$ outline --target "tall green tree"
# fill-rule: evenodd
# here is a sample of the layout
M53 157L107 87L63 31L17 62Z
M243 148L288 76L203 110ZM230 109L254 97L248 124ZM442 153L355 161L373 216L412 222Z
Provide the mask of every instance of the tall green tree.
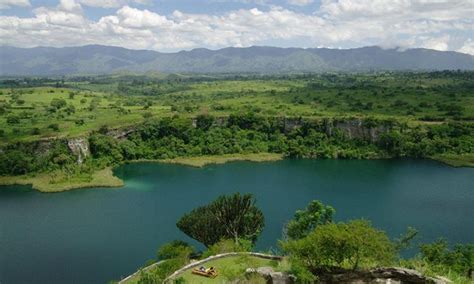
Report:
M208 247L223 239L232 239L237 242L241 239L246 239L255 242L264 227L264 216L261 210L255 206L255 198L250 194L243 194L237 193L228 196L222 195L208 205L199 207L184 215L177 223L177 227L186 234L192 238L197 240Z
M305 237L319 225L327 224L332 222L335 210L332 206L325 205L320 201L316 200L312 200L305 209L301 210L297 210L295 214L293 219L286 225L286 233L289 239L299 239Z

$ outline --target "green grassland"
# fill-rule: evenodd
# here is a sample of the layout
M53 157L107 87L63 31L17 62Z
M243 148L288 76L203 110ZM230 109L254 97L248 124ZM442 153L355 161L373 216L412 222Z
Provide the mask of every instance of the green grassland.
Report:
M455 167L474 167L474 154L472 153L468 153L470 154L466 154L458 155L448 154L436 155L432 157L433 159Z
M284 157L280 154L274 153L248 153L246 154L228 154L207 156L187 157L180 157L171 159L155 160L158 162L173 164L177 164L195 167L203 167L207 165L214 164L223 164L228 162L239 161L263 162L267 162L280 160Z
M208 278L198 275L192 274L192 269L189 269L177 275L174 279L179 279L185 283L197 283L201 284L214 283L227 283L238 280L247 280L243 283L266 283L264 278L255 276L250 279L244 277L246 268L272 267L276 271L287 271L289 268L289 264L286 260L280 261L262 258L249 255L236 255L234 256L229 256L209 261L204 264L205 267L214 267L218 273L218 276L214 278ZM126 281L120 282L129 284L140 283L141 277L139 272ZM158 267L156 266L152 268L145 269L143 270L152 275Z
M169 113L169 107L163 106L151 106L146 112L142 107L133 105L120 108L115 104L120 104L123 98L108 94L96 92L79 92L70 89L60 88L38 87L40 88L27 88L3 90L3 94L0 98L0 104L3 108L5 113L0 118L0 129L4 129L2 142L31 141L50 138L73 137L84 135L105 125L113 128L136 124L144 120L144 113L152 113L156 115ZM67 105L61 109L55 110L51 108L51 102L55 99L64 100ZM16 123L8 122L8 117L16 117L20 120ZM74 112L68 110L68 106L73 106ZM70 98L71 93L75 94Z
M73 189L84 188L101 187L114 188L123 186L123 181L115 176L110 168L99 170L90 174L83 174L68 176L62 171L56 171L49 173L43 173L30 175L12 176L0 176L0 185L31 185L33 189L47 193L59 192Z
M192 268L175 277L184 279L185 283L207 284L208 283L227 283L243 277L247 268L269 267L273 267L276 271L280 271L279 262L274 260L264 259L252 256L244 255L240 256L234 256L222 258L210 261L204 264L207 267L214 267L218 273L218 276L212 279L197 275L192 274ZM263 279L259 279L255 278L253 283L266 283Z
M151 74L147 75L120 74L107 76L58 78L0 78L0 184L31 184L40 191L59 191L79 187L102 186L121 186L121 181L102 169L126 162L149 160L200 167L207 165L239 160L256 161L273 161L285 157L308 158L382 158L397 157L430 158L455 166L473 166L474 92L474 72L447 71L426 73L411 73L397 72L282 75L278 76L234 75L208 76ZM350 141L345 137L328 135L314 124L302 132L281 130L274 122L282 117L303 118L307 121L320 123L326 120L361 118L365 123L382 126L386 122L398 125L377 142ZM79 167L64 138L84 137L90 144L92 157ZM134 127L134 134L124 139L115 139L109 130L130 128ZM234 119L232 123L224 125L218 123L223 116ZM209 127L196 125L210 118L214 121ZM190 118L195 118L196 127L191 127Z
M226 117L231 113L250 111L267 116L320 117L369 116L395 119L412 123L437 123L451 119L472 121L474 117L474 85L472 81L473 74L468 72L461 73L406 73L348 74L331 74L285 77L253 78L212 78L195 80L185 77L174 77L113 76L92 80L87 79L66 81L60 84L43 84L38 87L9 87L4 83L0 89L0 125L2 142L31 141L56 137L69 137L82 136L103 126L117 128L140 123L151 118L177 115L184 116L195 116L203 113ZM64 100L66 104L56 109L50 105L54 99Z

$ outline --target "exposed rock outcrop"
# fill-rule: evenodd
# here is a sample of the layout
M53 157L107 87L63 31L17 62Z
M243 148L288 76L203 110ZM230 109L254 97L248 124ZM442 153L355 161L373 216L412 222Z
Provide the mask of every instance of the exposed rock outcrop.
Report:
M318 283L393 283L420 283L447 284L452 282L444 278L433 278L424 276L419 272L415 270L395 267L389 268L378 268L366 271L367 270L359 270L355 271L342 269L333 270L329 272L326 271L318 272Z
M272 267L260 267L256 269L252 268L248 268L245 273L248 274L258 274L263 277L266 281L267 283L272 284L291 284L296 283L296 277L287 273L281 272L275 272Z
M67 140L68 147L73 154L76 155L78 164L82 164L85 158L87 158L90 154L89 144L88 139L84 138L72 138Z
M388 132L392 127L388 124L372 124L370 120L356 119L349 119L345 120L326 120L325 123L326 134L331 137L334 133L335 129L342 131L349 139L361 139L370 141L375 142L379 140L381 134Z
M126 139L128 136L136 131L136 127L128 127L126 128L114 129L107 132L107 135L112 137L116 139Z

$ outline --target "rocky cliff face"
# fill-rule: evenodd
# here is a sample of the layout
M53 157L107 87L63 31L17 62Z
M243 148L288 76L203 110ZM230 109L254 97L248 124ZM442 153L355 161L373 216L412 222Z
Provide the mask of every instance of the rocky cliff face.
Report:
M349 139L361 139L370 141L374 142L379 141L380 135L390 130L391 127L388 125L375 125L367 121L360 119L348 119L350 120L335 121L331 121L327 120L325 123L326 132L329 136L333 135L335 129L341 130Z
M380 135L390 130L392 127L391 123L378 122L356 118L352 118L336 120L330 119L324 119L320 120L316 119L309 119L298 117L282 117L277 119L277 122L283 131L287 133L293 130L304 127L306 125L316 126L326 133L329 137L335 135L336 131L342 131L343 134L350 139L361 139L373 142L379 141ZM212 125L217 127L226 125L228 121L228 117L215 117ZM193 127L197 127L197 119L193 117L192 122Z
M350 139L362 139L373 142L377 142L382 134L390 130L393 126L389 123L383 123L360 119L343 119L339 120L325 119L311 119L288 117L281 117L272 122L277 123L282 131L287 132L300 128L310 126L331 136L335 135L337 131L341 131L344 135ZM48 138L32 142L31 146L34 150L35 154L42 155L47 155L52 147L54 143L66 143L71 153L77 157L77 163L81 164L87 157L91 155L89 147L88 137L82 137L80 138L72 138L64 139ZM123 127L125 128L113 129L107 132L108 135L116 139L125 139L137 130L137 126ZM222 127L228 124L228 117L215 117L211 126ZM194 127L197 127L197 121L195 118L190 121Z
M81 165L85 158L87 158L90 154L89 143L87 138L72 138L67 140L68 147L73 154L77 157L77 163Z
M136 127L125 127L127 128L113 129L107 132L107 136L108 135L116 139L126 139L128 135L129 135L135 132L136 131Z

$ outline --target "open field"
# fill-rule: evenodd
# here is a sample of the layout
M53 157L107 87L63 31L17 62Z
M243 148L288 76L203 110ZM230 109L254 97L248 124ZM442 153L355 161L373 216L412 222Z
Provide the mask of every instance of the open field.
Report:
M447 154L437 155L431 158L438 161L449 165L455 167L474 167L474 156L473 152L468 154L456 155L451 154Z
M474 87L472 83L472 73L468 72L443 74L439 73L385 73L352 75L346 74L331 74L261 78L221 78L195 79L184 77L180 79L137 76L109 76L97 80L89 79L66 81L60 84L46 83L33 87L11 86L3 82L0 89L0 125L2 142L29 141L54 137L68 137L83 136L104 126L114 128L137 124L155 117L173 116L192 117L203 113L218 116L227 116L232 113L249 112L266 116L319 117L368 117L392 118L410 123L437 123L451 119L472 121L474 117Z

